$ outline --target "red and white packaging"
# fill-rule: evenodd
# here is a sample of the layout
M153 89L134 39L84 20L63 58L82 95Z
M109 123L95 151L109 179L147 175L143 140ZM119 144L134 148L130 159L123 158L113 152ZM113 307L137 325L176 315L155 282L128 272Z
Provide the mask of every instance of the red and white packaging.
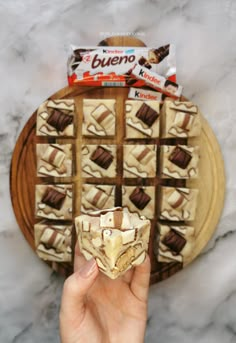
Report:
M69 57L68 62L68 79L69 85L99 86L120 87L140 87L146 84L142 79L137 79L132 76L132 72L136 65L142 66L174 82L176 81L176 68L175 47L171 44L157 48L141 47L115 47L111 46L85 47L72 47L72 52Z
M163 99L163 94L159 92L155 91L148 90L141 88L135 88L131 87L129 91L128 98L130 99L143 100L143 101L147 100L158 101L162 101Z
M156 90L166 95L174 98L178 98L181 96L183 88L181 85L179 85L172 81L168 80L164 77L152 71L145 67L138 64L136 64L132 71L132 75L139 80L144 81L146 85L147 85Z

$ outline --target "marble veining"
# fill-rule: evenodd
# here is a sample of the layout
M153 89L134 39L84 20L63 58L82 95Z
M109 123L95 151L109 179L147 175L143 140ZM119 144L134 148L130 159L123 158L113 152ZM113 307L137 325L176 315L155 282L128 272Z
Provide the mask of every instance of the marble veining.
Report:
M151 287L149 299L149 315L146 337L146 343L236 343L236 228L235 224L236 214L235 158L236 136L235 113L236 45L236 2L232 0L171 0L167 1L153 0L103 0L99 1L69 0L63 2L58 0L46 1L30 0L26 1L2 0L0 4L1 59L0 72L1 77L0 154L0 222L0 343L36 343L59 342L58 325L58 315L63 278L55 274L35 256L22 235L17 225L11 206L8 181L11 156L17 137L31 114L47 97L66 85L66 62L69 44L95 45L107 35L114 33L134 33L149 45L158 46L171 42L177 46L177 76L179 81L185 88L184 94L198 104L215 132L221 146L225 162L227 182L227 193L224 211L216 232L203 253L187 268L166 281Z

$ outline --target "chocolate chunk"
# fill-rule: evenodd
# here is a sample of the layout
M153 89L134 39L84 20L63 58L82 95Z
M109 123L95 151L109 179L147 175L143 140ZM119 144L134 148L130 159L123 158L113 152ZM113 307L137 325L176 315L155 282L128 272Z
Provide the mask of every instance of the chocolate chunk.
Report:
M146 69L151 69L152 68L151 63L150 65L147 61L144 65L144 67L148 68Z
M143 103L143 104L137 112L136 115L136 117L143 121L148 127L151 127L155 121L158 117L159 116L158 113L145 103Z
M131 86L137 82L137 79L129 77L126 77L125 75L126 80L126 84L130 86Z
M165 235L165 236L162 241L162 243L168 247L177 254L179 254L182 250L186 244L186 239L183 237L176 231L172 229Z
M73 117L58 110L54 110L53 112L47 120L47 123L56 129L56 130L61 132L64 131L67 126L73 123Z
M102 168L104 169L108 169L111 164L112 163L114 158L112 154L107 150L100 146L98 146L96 150L93 153L89 159L98 165Z
M129 198L132 202L138 209L143 210L149 202L151 200L150 196L146 194L142 188L136 187L132 193Z
M60 210L63 204L66 197L66 193L62 193L50 187L49 186L46 190L44 196L43 194L42 203L43 203L49 206L58 210Z
M149 61L145 60L147 59L142 56L138 61L139 64L146 67L147 69L151 69L153 67L147 62Z
M144 58L143 56L139 58L138 62L140 65L144 65L147 61L145 57Z
M187 151L182 148L178 146L174 149L174 150L169 157L169 160L180 168L182 169L186 169L192 158L192 156Z

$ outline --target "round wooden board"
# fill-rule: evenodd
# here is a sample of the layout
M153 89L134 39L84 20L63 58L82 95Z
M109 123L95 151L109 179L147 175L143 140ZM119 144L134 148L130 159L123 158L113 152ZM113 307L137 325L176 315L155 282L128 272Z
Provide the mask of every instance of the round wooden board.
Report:
M155 283L165 279L174 274L188 264L200 253L211 237L215 230L220 217L224 202L225 182L224 165L219 145L213 132L206 120L202 118L203 127L201 137L196 138L196 144L200 145L200 177L196 180L187 180L186 186L195 187L199 189L198 207L197 206L196 220L192 223L196 230L195 247L190 256L185 260L183 265L179 263L157 263L153 252L152 245L155 233L153 228L151 235L149 254L150 254L152 264L151 283ZM43 142L47 142L42 138L36 136L36 110L27 122L18 139L13 153L11 166L10 177L11 198L16 218L20 228L31 247L35 252L34 233L35 216L34 212L35 194L35 184L45 183L44 178L40 178L36 177L36 143ZM82 112L82 98L116 98L118 106L122 106L123 102L127 98L128 90L123 88L67 87L52 95L49 99L58 99L75 98L76 107ZM72 265L65 263L56 263L46 262L55 270L65 275L69 275L72 271ZM113 45L131 45L136 46L145 44L137 40L134 41L130 38L119 37L112 40ZM75 215L79 214L80 201L75 199ZM50 143L56 142L56 138L50 138ZM57 139L57 142L66 142L63 139ZM76 176L73 176L72 181L76 181ZM63 178L58 180L56 182L63 182ZM66 141L72 143L72 139ZM192 139L190 143L195 143Z

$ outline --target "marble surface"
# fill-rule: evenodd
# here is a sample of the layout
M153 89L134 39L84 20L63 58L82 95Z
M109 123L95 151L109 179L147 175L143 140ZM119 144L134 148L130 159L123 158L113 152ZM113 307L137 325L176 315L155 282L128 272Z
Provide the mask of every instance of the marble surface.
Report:
M111 0L89 1L69 0L65 1L11 0L0 0L0 30L1 58L0 73L1 77L0 154L0 201L1 205L0 218L1 225L0 230L0 343L36 343L59 342L58 329L58 314L63 278L55 274L36 257L24 239L16 223L10 202L8 181L11 156L17 137L30 115L44 99L66 85L66 62L69 43L94 45L106 35L114 33L134 33L149 45L159 45L171 42L176 44L177 52L178 81L185 87L185 95L199 105L213 128L220 143L225 161L227 181L227 193L224 211L216 233L201 256L186 269L164 282L151 287L149 299L149 317L146 335L146 343L236 343L236 224L235 149L236 145L235 104L236 57L236 2L232 0L171 0L167 1L155 0Z

